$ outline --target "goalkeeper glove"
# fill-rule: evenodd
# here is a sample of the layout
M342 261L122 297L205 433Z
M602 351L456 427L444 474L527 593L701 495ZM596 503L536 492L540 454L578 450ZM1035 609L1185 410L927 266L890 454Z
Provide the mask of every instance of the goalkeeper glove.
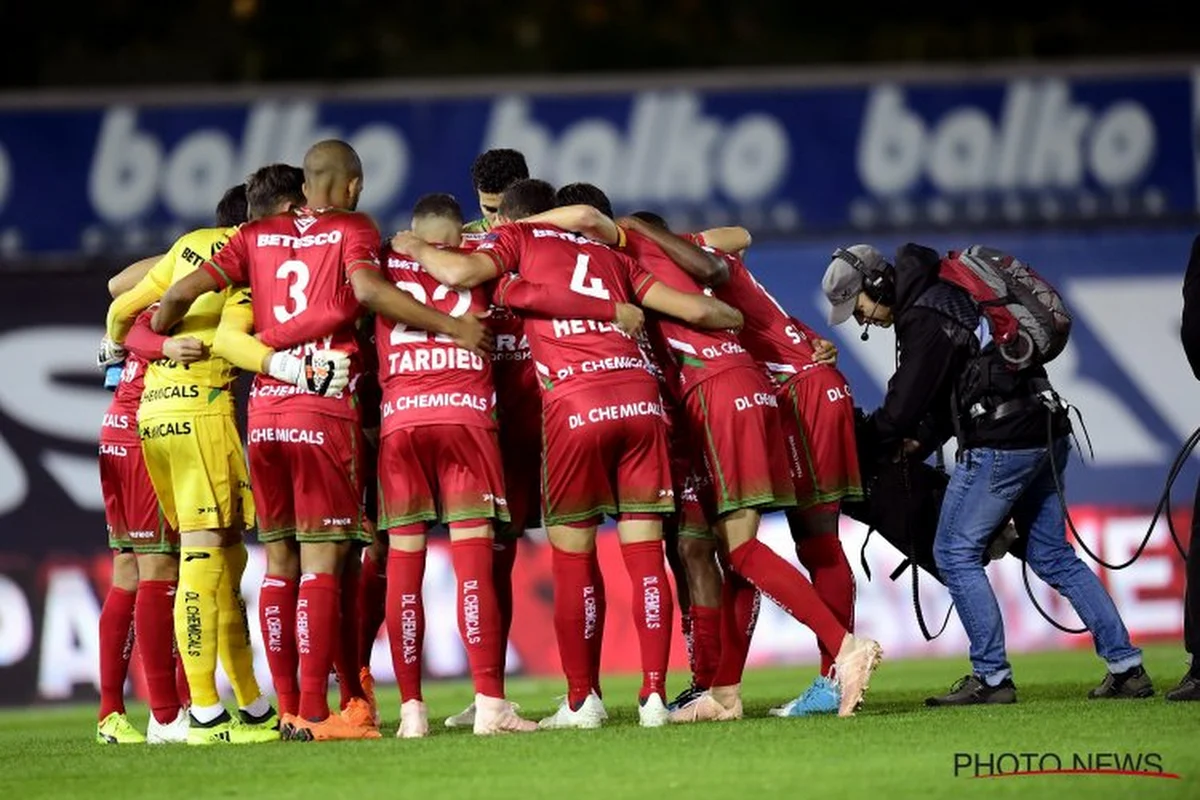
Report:
M123 346L112 341L109 337L105 336L101 340L97 355L97 367L101 369L117 364L123 361L126 356L126 352Z
M272 355L269 364L268 374L279 381L297 386L305 391L323 396L337 395L348 387L350 360L346 354L336 350L319 350L299 357L286 353L278 352Z

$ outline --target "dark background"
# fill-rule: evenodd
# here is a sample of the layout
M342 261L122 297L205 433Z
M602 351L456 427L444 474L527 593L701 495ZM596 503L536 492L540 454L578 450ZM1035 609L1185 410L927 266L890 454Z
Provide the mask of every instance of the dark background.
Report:
M989 3L803 3L792 0L514 0L505 3L470 0L388 3L359 0L200 0L186 3L103 0L70 5L2 0L0 18L8 43L0 52L0 88L351 80L431 76L687 69L885 62L979 62L1184 55L1200 51L1186 4L1138 3L1134 12L1129 4L1017 2Z

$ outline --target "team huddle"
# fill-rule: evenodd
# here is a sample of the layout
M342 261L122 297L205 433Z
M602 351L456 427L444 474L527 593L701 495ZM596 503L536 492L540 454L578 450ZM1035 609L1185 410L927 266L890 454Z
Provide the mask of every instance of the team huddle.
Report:
M101 703L98 742L201 743L380 738L369 656L380 627L386 626L401 702L398 738L428 736L429 718L421 687L426 539L434 527L447 528L456 580L456 614L476 693L472 705L444 721L481 735L602 726L607 717L599 670L607 591L596 553L596 531L606 516L614 519L629 580L643 676L636 707L642 727L741 718L740 687L762 594L815 632L822 673L800 697L772 711L780 716L855 712L883 653L876 642L854 635L854 580L837 535L841 502L861 498L852 401L833 346L778 305L741 261L751 239L741 227L677 235L649 211L617 220L602 189L585 183L555 188L530 176L520 152L491 149L471 167L484 218L469 224L451 195L426 195L415 204L411 229L385 240L369 216L354 210L365 178L357 153L342 141L313 144L300 167L264 166L223 198L216 226L187 233L164 256L134 264L114 279L101 365L125 364L100 438L101 472L115 577L101 617ZM535 723L505 698L505 655L513 614L512 568L523 531L542 525L552 548L555 633L568 690L556 713ZM255 680L241 581L247 558L242 535L253 527L268 559L257 608L278 709L272 707ZM125 717L123 691L134 629L152 714L144 737ZM785 511L805 575L756 539L761 515ZM692 684L669 702L666 679L676 605L689 649ZM243 447L235 413L234 379L253 372ZM230 715L216 691L218 661L234 687L238 711ZM341 707L328 704L330 673L337 675Z

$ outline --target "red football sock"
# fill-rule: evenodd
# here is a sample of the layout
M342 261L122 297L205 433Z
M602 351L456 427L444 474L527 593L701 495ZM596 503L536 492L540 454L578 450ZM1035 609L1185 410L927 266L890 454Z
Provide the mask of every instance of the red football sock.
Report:
M259 604L259 618L266 657L277 699L279 714L299 714L300 694L297 676L299 660L296 632L296 615L298 587L297 581L277 576L265 575L260 589Z
M553 547L552 554L552 566L554 585L554 625L563 669L568 685L567 701L573 709L578 709L593 689L593 659L592 640L598 636L596 608L596 587L593 581L592 554L568 552Z
M703 689L710 688L720 660L721 652L721 609L694 605L691 608L692 622L691 626L693 687Z
M337 634L334 653L334 665L339 687L340 707L345 709L352 698L366 698L360 680L359 644L358 637L360 627L358 609L360 570L357 564L348 563L340 576L339 588L339 622L335 629Z
M187 682L186 672L178 652L177 645L173 649L176 690L181 706L185 708L191 705L191 701L190 688Z
M501 644L501 668L503 672L506 661L507 647L513 616L513 601L512 574L517 554L518 538L495 539L492 544L493 549L492 572L500 628L499 632Z
M768 547L755 538L734 549L728 557L731 567L794 618L811 628L822 646L837 654L847 630L821 600L809 580Z
M174 623L173 610L176 586L175 581L162 581L142 580L139 584L134 612L140 657L146 682L149 704L155 719L160 723L166 724L175 720L182 705L177 691L174 643Z
M114 586L109 589L100 615L99 623L100 699L99 720L103 719L113 712L125 713L124 688L128 676L129 662L133 646L134 628L133 624L136 594Z
M809 574L815 591L837 620L847 631L854 632L854 620L855 584L853 574L837 534L828 533L802 539L795 545L799 561ZM830 652L826 645L820 644L821 674L829 676L837 652Z
M458 590L457 615L460 634L467 653L476 693L495 698L504 698L503 651L504 644L500 637L500 622L493 585L493 555L492 540L487 538L470 538L451 542L451 552Z
M689 669L695 674L695 657L693 635L693 627L690 609L681 610L681 633L684 640L688 656Z
M296 634L299 659L300 716L311 721L325 720L330 714L327 698L329 677L332 668L339 618L339 589L337 576L329 573L306 573L301 576L296 609Z
M358 604L359 624L358 637L360 666L370 667L371 655L381 627L384 623L386 607L386 565L377 565L375 561L368 556L363 560L358 589Z
M655 692L665 700L665 682L669 659L673 611L673 597L666 575L662 541L649 541L621 545L621 550L631 582L633 592L632 606L640 647L644 681L638 698L643 701Z
M589 639L591 678L591 688L598 696L602 698L601 678L602 650L607 609L605 584L599 561L598 550L593 550L590 555L591 582L594 589L594 633Z
M421 679L423 642L425 622L422 593L422 589L427 551L407 552L394 547L389 550L387 570L386 622L393 666L403 701L422 699Z
M721 607L719 611L719 658L712 682L712 686L733 686L741 682L750 645L752 620L756 617L758 591L751 583L731 572L726 575L722 586Z

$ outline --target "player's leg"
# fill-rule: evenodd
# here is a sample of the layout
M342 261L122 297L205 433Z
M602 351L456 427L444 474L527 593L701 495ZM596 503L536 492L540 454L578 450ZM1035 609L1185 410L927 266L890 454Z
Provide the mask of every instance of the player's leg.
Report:
M113 553L111 584L101 611L98 629L101 695L96 738L99 743L141 743L145 738L129 723L124 706L124 689L128 672L128 660L134 633L134 620L138 583L137 565L132 550L134 538L129 534L140 531L136 500L147 498L150 505L157 509L157 503L142 466L140 443L131 441L102 449L99 462L109 547ZM130 476L140 477L143 491L143 498L139 498L130 483Z
M427 473L416 428L402 428L388 433L381 441L379 456L379 528L388 530L386 580L385 618L393 667L399 690L401 722L396 734L398 738L419 738L428 735L428 716L422 692L423 643L425 622L423 588L426 561L427 529L437 516L433 492L434 476Z
M778 444L782 439L776 399L758 373L738 370L733 376L728 372L694 389L688 401L689 417L701 425L721 515L715 526L726 548L731 569L777 603L794 618L811 628L821 644L837 654L842 664L853 671L853 685L866 687L866 676L877 665L878 644L855 639L820 600L810 582L801 573L757 539L761 507L795 503L785 458ZM730 712L740 708L740 686L714 680L713 696ZM739 397L751 397L751 403L736 403ZM734 677L721 671L723 681ZM734 609L728 606L723 613L731 615Z
M166 532L162 552L142 551L137 553L139 579L138 596L135 611L135 626L138 633L138 648L146 683L151 716L147 732L147 741L152 744L186 743L188 726L184 700L180 695L176 678L177 656L175 647L173 607L177 591L179 567L178 536L172 532Z
M96 739L101 744L124 744L145 742L143 735L130 724L126 714L124 696L134 635L134 611L138 585L136 556L130 551L115 550L113 554L111 583L102 608L99 620L100 698Z
M295 538L296 526L292 465L284 445L271 436L259 435L255 431L271 431L284 422L281 415L251 410L247 427L247 457L257 519L257 538L263 549L266 561L265 572L260 586L258 612L262 640L283 727L299 712L298 654L295 624L300 572L299 545Z
M378 728L380 720L371 663L375 645L386 618L386 571L388 555L388 532L377 528L374 521L378 516L378 507L374 490L368 495L367 514L364 525L372 539L372 543L363 549L356 602L358 626L356 642L360 684L372 713L374 723Z
M543 516L552 550L552 572L554 587L554 627L567 687L567 696L554 714L538 723L543 728L599 728L607 715L600 697L593 690L594 638L600 634L598 627L595 552L596 531L604 513L616 513L616 500L603 459L605 443L604 424L585 423L572 429L571 418L587 420L586 411L592 406L582 392L543 404Z
M364 542L353 542L344 562L340 576L338 637L334 651L334 668L339 689L341 710L348 708L354 699L360 699L370 704L361 681L361 663L359 657L359 629L358 600ZM373 538L373 530L364 518L364 531Z
M256 730L277 733L279 725L278 716L262 692L255 674L249 621L241 587L249 556L243 540L244 531L254 526L255 515L246 462L234 420L229 416L226 420L226 473L229 477L236 500L233 520L223 548L226 567L219 586L218 609L220 631L219 642L219 660L233 688L239 710L236 736L241 738Z
M310 432L305 441L285 444L294 484L295 514L300 545L301 573L297 603L296 622L300 684L300 711L287 735L293 739L307 741L337 739L379 738L371 710L364 699L355 697L341 714L331 714L327 699L329 676L333 666L341 606L340 577L353 542L367 543L370 539L364 528L362 477L362 431L357 419L345 419L317 414L288 414L288 427L301 427Z
M246 619L238 583L245 564L245 551L241 544L241 531L253 521L254 511L241 444L231 409L190 416L171 447L173 486L181 533L180 600L176 604L176 635L178 640L182 623L188 645L182 649L192 700L188 744L265 742L279 739L277 715L262 696L253 672ZM236 688L241 709L236 720L228 714L216 693L215 670L218 659L224 662L227 674Z
M615 443L615 471L619 503L618 530L622 555L631 582L633 618L640 645L643 679L639 694L639 722L644 727L657 727L667 722L665 681L669 658L674 606L672 592L667 579L663 546L663 518L675 511L666 429L660 414L630 417L621 421L621 434ZM637 391L631 386L625 393L628 398Z
M449 526L452 558L457 584L457 618L475 686L476 714L472 729L478 735L536 730L536 724L519 717L504 693L504 653L506 641L502 638L499 613L493 579L493 552L494 525L509 523L498 440L494 431L469 426L431 426L420 431L427 443L423 450L434 454L433 468L437 473L438 501L442 521Z
M180 552L179 581L174 603L174 630L180 658L191 695L188 743L228 741L229 716L220 701L215 678L218 646L218 622L217 593L224 566L219 513L214 513L215 503L205 469L203 452L197 439L194 420L141 413L138 418L146 467L167 520L180 531Z
M678 593L689 600L688 620L689 662L692 673L691 685L677 696L667 707L673 711L686 705L702 692L710 688L721 655L720 614L723 578L717 562L717 539L710 522L715 515L713 510L712 485L704 468L695 469L689 457L687 461L688 476L677 491L679 508L679 531L673 544L668 537L668 561L673 550L682 568L682 575L676 574ZM697 459L702 463L702 455Z

